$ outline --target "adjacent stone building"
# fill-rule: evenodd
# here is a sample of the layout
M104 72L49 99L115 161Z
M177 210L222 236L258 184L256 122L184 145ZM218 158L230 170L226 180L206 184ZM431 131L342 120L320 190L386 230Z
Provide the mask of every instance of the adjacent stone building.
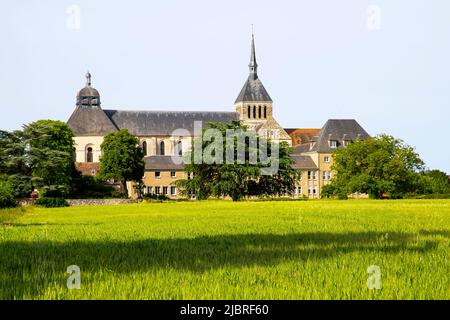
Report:
M329 119L321 129L305 128L296 128L284 129L273 116L273 101L259 78L254 38L252 35L249 75L234 104L234 111L216 112L158 111L134 111L102 109L99 91L92 87L90 72L86 73L86 85L77 94L75 110L67 122L75 137L74 159L79 170L85 175L96 175L99 169L99 163L102 151L100 147L105 135L124 128L137 137L144 152L145 162L144 193L163 194L170 197L179 197L179 192L173 184L175 180L189 178L181 161L173 161L190 149L194 138L199 131L195 124L201 122L204 128L208 122L228 122L239 119L252 130L276 142L287 141L294 149L295 168L302 171L302 177L296 186L294 196L298 197L303 196L315 198L320 196L321 188L331 180L333 174L331 169L333 152L338 148L344 147L357 139L366 139L369 135L355 120ZM134 196L134 190L129 185L130 196Z

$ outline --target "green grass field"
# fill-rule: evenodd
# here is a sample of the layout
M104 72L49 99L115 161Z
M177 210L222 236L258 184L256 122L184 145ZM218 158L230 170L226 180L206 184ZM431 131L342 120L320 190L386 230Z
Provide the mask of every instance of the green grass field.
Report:
M221 201L158 203L96 207L76 207L56 209L31 208L21 213L17 210L0 211L0 298L5 299L450 299L449 267L450 223L450 200L362 201L240 202ZM81 269L81 290L69 290L66 286L67 275L66 270L69 265L78 265ZM367 269L371 264L381 267L381 289L369 290L366 284L369 275Z

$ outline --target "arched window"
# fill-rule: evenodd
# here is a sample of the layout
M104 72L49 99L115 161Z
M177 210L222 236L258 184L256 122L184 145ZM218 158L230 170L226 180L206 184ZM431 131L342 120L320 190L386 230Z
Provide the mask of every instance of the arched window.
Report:
M74 147L73 149L72 158L75 163L77 159L76 158L76 148Z
M142 145L143 155L146 156L147 156L147 143L145 140Z
M161 141L160 144L160 155L165 155L165 145L164 141Z
M264 106L264 116L265 120L267 117L267 108L268 107Z
M256 106L253 106L253 118L256 118Z
M247 118L250 118L251 116L251 106L248 106L247 109Z
M260 104L258 107L258 118L261 119L262 113L262 108Z
M86 158L86 162L93 162L93 151L92 147L88 147L87 149Z
M177 154L178 156L182 156L183 152L182 147L182 142L181 140L177 142L177 146L176 151L177 149Z

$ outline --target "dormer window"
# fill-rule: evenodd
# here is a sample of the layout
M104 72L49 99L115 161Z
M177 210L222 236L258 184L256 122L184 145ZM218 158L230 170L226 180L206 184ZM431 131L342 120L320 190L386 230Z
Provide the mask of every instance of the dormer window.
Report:
M351 140L344 140L343 143L344 148L345 147L349 145L354 141Z
M330 148L337 148L337 140L329 140L329 144Z

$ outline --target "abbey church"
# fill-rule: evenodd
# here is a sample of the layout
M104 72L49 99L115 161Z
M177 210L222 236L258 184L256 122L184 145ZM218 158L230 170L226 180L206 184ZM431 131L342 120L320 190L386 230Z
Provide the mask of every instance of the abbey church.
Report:
M255 42L252 36L248 78L234 103L234 109L218 112L158 111L133 111L109 109L102 109L100 94L92 85L90 72L86 73L86 85L77 94L75 110L70 117L67 123L74 133L75 148L74 153L77 168L85 175L96 175L99 169L99 161L101 154L100 146L104 136L112 132L124 129L137 136L144 153L145 166L144 183L144 193L164 194L169 197L179 197L178 191L172 183L178 179L189 178L183 167L182 161L173 161L173 157L182 157L183 153L189 150L196 133L194 129L194 122L201 122L205 126L210 122L227 122L238 120L259 134L278 142L287 141L294 149L295 168L302 171L302 178L295 187L294 197L302 197L319 198L322 187L330 182L333 174L331 169L333 152L338 148L344 147L356 140L369 138L368 134L354 119L329 119L322 128L283 128L273 116L273 101L259 78L256 57ZM134 196L134 189L129 186L130 196Z

